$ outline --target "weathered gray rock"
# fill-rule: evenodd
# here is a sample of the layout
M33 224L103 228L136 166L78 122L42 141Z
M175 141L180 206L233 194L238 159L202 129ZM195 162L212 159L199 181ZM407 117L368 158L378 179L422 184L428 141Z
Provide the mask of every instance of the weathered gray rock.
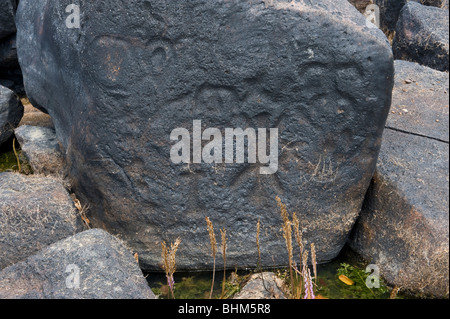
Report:
M232 298L235 299L256 299L260 300L267 299L287 299L283 291L283 281L279 278L272 272L265 272L252 275L247 284L243 287L241 291Z
M17 5L17 1L15 0L3 0L1 1L0 10L0 39L12 34L16 31L14 15Z
M93 229L76 235L56 243L44 249L37 254L0 272L0 298L15 299L155 299L155 296L149 287L143 275L131 253L118 239L101 230Z
M440 72L408 62L396 61L396 84L394 89L393 112L388 120L389 129L385 131L377 172L368 193L362 213L351 240L351 246L365 258L380 267L381 274L389 283L417 293L449 298L449 197L448 92L449 86L448 73ZM408 107L408 113L401 109Z
M449 71L449 11L447 10L430 6L425 6L415 2L409 2L402 10L396 28L396 33L393 43L393 47L394 55L396 59L414 62L442 71Z
M16 127L19 123L23 115L23 107L19 99L14 92L0 85L0 145L9 139L13 133Z
M60 145L57 139L56 134L54 129L38 126L33 126L23 125L15 130L15 135L21 147L21 149L32 169L34 173L49 175L65 176L65 166L64 157L61 151Z
M172 241L179 236L184 239L176 258L179 269L208 269L212 267L204 218L209 215L217 229L225 227L229 232L229 265L241 267L256 266L255 226L259 219L266 231L260 245L266 250L262 265L287 264L287 256L280 228L281 221L274 196L279 195L290 211L298 211L303 222L305 242L316 242L319 262L330 260L340 252L360 210L363 198L372 177L390 104L393 81L393 60L389 44L381 30L367 28L365 18L345 0L326 0L319 2L209 0L181 1L81 1L81 28L66 28L65 0L21 0L17 14L19 61L24 72L27 93L34 106L48 111L54 121L58 138L63 144L77 197L90 205L92 223L122 236L139 254L142 268L160 270L160 240ZM223 133L226 128L279 128L279 166L276 174L260 175L261 164L174 164L169 154L175 142L170 139L171 132L178 127L192 131L193 120L201 120L204 127L218 128Z
M395 85L393 91L393 102L391 108L391 113L388 118L387 127L393 129L431 138L449 143L449 74L446 72L442 72L411 62L395 60L396 76Z
M72 200L64 186L58 180L48 177L27 176L14 173L0 173L0 269L21 261L45 247L62 239L73 235L77 232L83 230L81 222Z

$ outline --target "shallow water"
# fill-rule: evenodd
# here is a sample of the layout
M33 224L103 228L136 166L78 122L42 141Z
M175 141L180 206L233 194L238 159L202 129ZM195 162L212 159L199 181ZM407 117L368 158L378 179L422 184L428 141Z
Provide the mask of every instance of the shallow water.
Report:
M375 288L369 289L365 284L365 276L369 275L364 272L367 265L360 257L348 248L345 248L338 258L329 263L318 265L317 270L318 275L315 293L316 295L326 299L388 299L390 296L390 289L384 285L382 279L380 289ZM212 276L212 272L205 272L193 273L175 273L175 290L174 294L176 299L208 299L211 290ZM161 298L165 299L169 298L169 291L166 280L165 275L160 273L146 274L148 283L154 292ZM339 269L343 269L342 264L344 263L351 266L358 270L348 274L350 279L354 281L355 285L349 286L339 280ZM217 271L216 276L213 298L220 298L222 289L223 271ZM246 276L252 273L248 271L237 271L238 276L243 282ZM227 288L228 294L235 293L238 283L233 286L228 283ZM270 270L271 271L284 273L285 269ZM229 271L227 275L228 281L232 272ZM407 296L399 295L398 298L407 298Z

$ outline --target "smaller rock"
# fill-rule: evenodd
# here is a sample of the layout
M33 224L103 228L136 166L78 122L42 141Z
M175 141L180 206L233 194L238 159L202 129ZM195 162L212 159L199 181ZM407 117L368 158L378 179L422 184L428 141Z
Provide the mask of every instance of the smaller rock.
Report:
M287 299L282 289L283 283L281 279L271 272L266 272L262 273L253 274L250 279L246 285L242 289L239 293L235 295L234 299Z
M54 129L44 127L23 125L17 128L15 132L16 137L21 146L22 151L34 172L39 174L64 176L65 163L63 155Z
M0 85L0 145L7 141L12 135L15 129L19 123L23 115L24 110L22 105L19 99L14 92L7 88Z
M24 261L7 268L0 272L0 299L156 299L131 252L127 249L121 241L102 230L94 229L77 234L50 246Z
M82 224L72 200L67 191L58 179L49 177L27 176L15 173L0 173L0 269L21 261L45 247L62 239L73 235L78 232L83 230Z
M393 41L393 48L395 59L416 62L429 67L442 71L449 71L449 11L447 10L430 6L425 6L415 2L409 2L402 10L396 28L396 34Z
M443 141L449 143L449 105L448 98L449 82L449 73L438 71L428 67L423 66L417 63L398 60L395 63L396 76L395 77L395 85L393 91L393 99L391 109L392 113L388 118L387 123L387 127L403 131L407 131L416 135L425 136ZM440 121L440 125L435 124Z

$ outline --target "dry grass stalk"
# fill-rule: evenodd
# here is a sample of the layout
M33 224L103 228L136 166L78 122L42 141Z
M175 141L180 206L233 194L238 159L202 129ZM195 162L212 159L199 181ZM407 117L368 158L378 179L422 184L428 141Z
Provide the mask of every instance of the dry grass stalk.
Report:
M313 270L315 283L317 284L317 267L316 254L316 250L315 245L313 242L311 245L311 254Z
M303 252L304 251L303 238L302 232L300 232L300 222L298 218L296 213L294 212L292 216L292 220L294 229L294 234L296 242L300 250L300 268L303 266L301 264ZM298 284L296 299L300 298L302 291L303 284L300 282L299 286ZM296 270L296 279L298 282L298 273ZM301 268L300 270L300 274L302 274L303 273Z
M181 242L181 238L177 238L175 242L171 244L170 249L168 249L165 241L161 242L162 248L163 269L165 270L168 285L172 295L172 298L175 299L174 292L174 288L175 282L173 277L176 270L176 253L178 249Z
M390 295L390 298L388 299L396 299L398 294L400 290L400 287L399 286L395 286L392 291Z
M292 234L292 223L289 219L289 215L285 204L283 204L281 200L277 195L276 199L278 206L280 210L283 221L283 226L282 228L283 232L283 236L285 240L287 249L288 251L289 263L290 283L291 287L292 297L295 297L295 286L293 273L294 263L293 257Z
M311 275L310 269L309 268L305 268L304 274L305 290L305 295L304 299L315 299L312 280Z
M17 161L18 167L19 174L20 173L22 173L22 170L20 161L18 153L15 146L16 139L14 137L13 142L13 150Z
M304 248L303 241L303 236L301 231L300 233L300 222L298 218L296 213L293 213L292 221L293 223L294 229L294 233L296 242L300 249L300 261L302 258Z
M211 251L213 259L213 277L212 282L210 295L210 299L212 299L213 289L214 289L215 275L216 260L217 248L217 244L213 225L208 216L205 219L207 223L207 228L209 235L210 243L211 247Z
M257 223L256 241L258 256L258 261L257 265L258 271L262 271L261 253L260 246L260 239L261 223L259 219Z
M220 230L221 234L221 245L223 258L224 264L224 271L222 285L222 293L221 298L223 298L225 294L225 290L226 274L226 257L227 243L226 230L225 228Z

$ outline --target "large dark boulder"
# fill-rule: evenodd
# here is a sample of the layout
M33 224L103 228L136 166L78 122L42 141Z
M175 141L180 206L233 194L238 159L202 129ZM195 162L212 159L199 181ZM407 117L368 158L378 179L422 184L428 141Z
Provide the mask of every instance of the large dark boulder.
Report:
M392 112L388 120L388 128L385 132L377 170L360 217L350 241L351 246L366 259L379 266L380 274L391 284L416 293L448 298L449 290L449 127L448 119L449 115L448 103L449 75L411 62L396 61L396 78L393 99Z
M23 115L24 109L22 104L19 99L14 92L7 88L0 85L0 145L7 141L13 134L15 129L19 123Z
M442 71L449 71L449 11L447 10L430 6L425 6L415 2L409 2L402 10L396 28L396 34L394 38L393 45L394 55L396 59L414 62Z
M120 240L101 230L93 229L65 239L43 249L36 254L21 262L7 268L0 272L0 299L152 299L156 298L147 283L132 254Z
M290 211L297 211L301 218L306 243L316 242L318 262L330 260L340 252L357 217L375 168L385 122L390 106L393 81L393 56L388 42L381 30L368 28L364 17L345 0L326 0L314 5L307 1L219 1L215 0L175 1L80 1L80 28L66 28L66 2L57 0L21 0L17 13L19 61L24 72L27 95L34 106L47 110L54 120L57 134L65 149L75 192L82 202L89 203L92 223L122 237L139 253L142 268L160 270L160 240L172 241L179 236L184 240L177 255L179 269L212 268L204 216L209 216L217 228L228 228L229 242L228 266L256 266L255 228L259 219L263 226L261 241L263 266L286 264L287 259L275 197L279 195ZM202 128L217 128L223 133L226 128L279 128L279 160L277 173L261 175L262 164L177 164L171 161L171 132L178 127L192 132L194 120L202 120Z

